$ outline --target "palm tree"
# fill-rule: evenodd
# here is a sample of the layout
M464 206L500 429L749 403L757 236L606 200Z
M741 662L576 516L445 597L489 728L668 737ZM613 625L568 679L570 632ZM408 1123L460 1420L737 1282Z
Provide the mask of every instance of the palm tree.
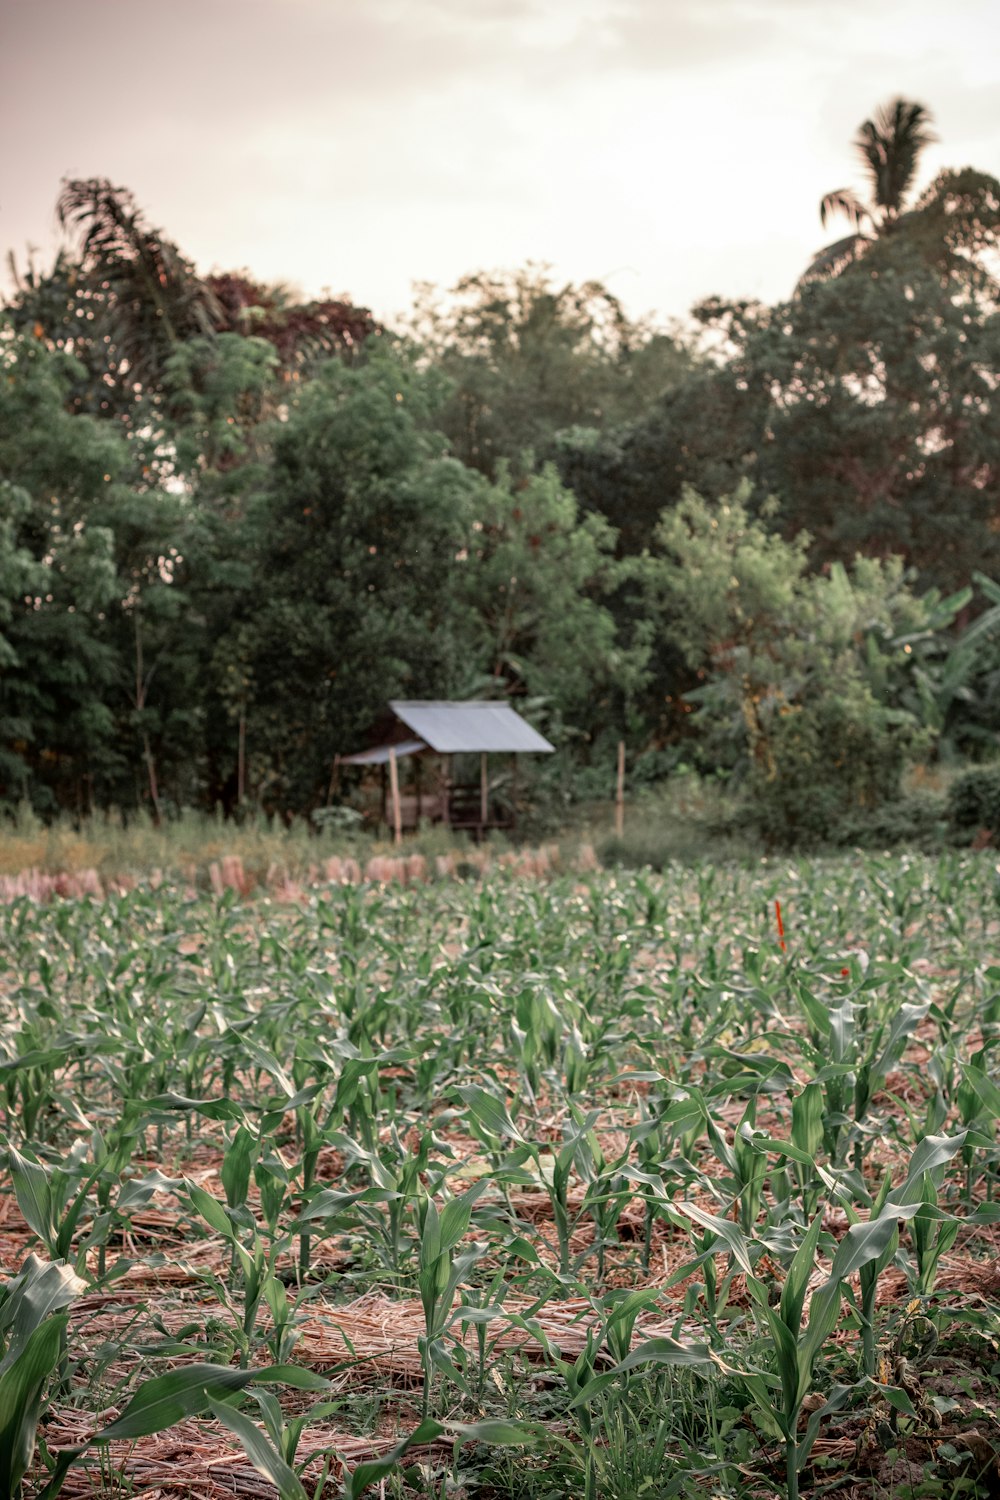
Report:
M65 180L56 210L62 228L78 233L81 277L99 323L111 344L110 356L116 375L132 387L156 388L162 380L164 363L181 340L199 334L211 334L222 319L217 299L174 245L146 223L130 192L103 179Z
M922 104L898 98L876 110L873 118L865 121L859 129L853 143L870 183L870 200L864 203L851 188L840 188L824 195L820 205L821 224L836 212L847 216L854 233L824 248L813 261L802 280L837 273L861 255L877 239L894 231L904 214L906 200L914 182L921 152L937 138L931 129L932 114Z

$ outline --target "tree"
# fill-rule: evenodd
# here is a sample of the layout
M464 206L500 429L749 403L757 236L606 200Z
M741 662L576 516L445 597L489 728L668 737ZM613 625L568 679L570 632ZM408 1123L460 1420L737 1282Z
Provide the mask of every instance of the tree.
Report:
M644 685L649 646L640 630L628 643L622 638L608 604L623 571L614 558L615 534L598 514L580 515L575 496L563 486L552 466L517 481L503 467L494 485L477 491L475 516L458 582L470 659L504 695L543 700L552 732L568 731L589 740L612 724L620 734L624 714Z
M746 510L746 491L712 505L689 491L678 505L664 514L647 567L652 607L659 614L662 635L674 640L705 684L686 696L694 706L708 764L729 765L743 787L747 817L770 843L805 842L837 837L840 822L897 795L907 754L922 743L914 717L880 695L879 657L884 641L905 662L901 638L926 624L927 612L908 590L899 560L858 559L850 570L836 564L825 576L808 573L808 536L786 541Z
M552 456L555 434L572 427L604 429L641 410L681 377L692 361L678 340L643 323L630 322L618 300L599 282L553 287L545 268L530 266L516 273L479 273L460 280L443 303L433 287L421 288L412 328L429 359L451 382L451 394L435 416L458 458L492 478L503 459L517 465L527 451L542 461Z
M812 536L811 565L850 564L857 552L884 558L897 554L949 594L968 582L974 569L1000 574L1000 533L996 525L996 498L1000 484L1000 428L996 420L996 386L1000 364L1000 289L990 272L1000 226L1000 183L982 173L941 173L898 233L880 239L837 276L811 279L788 301L774 306L713 300L696 309L717 351L714 360L697 369L644 420L602 439L599 448L560 454L561 470L586 506L606 513L635 553L648 543L661 508L676 504L687 485L702 493L731 493L743 479L752 485L746 505L754 511L771 495L780 502L770 524L791 538L804 528Z
M54 354L32 336L19 336L0 325L0 624L4 629L0 683L0 797L11 802L27 795L45 812L62 805L80 809L90 803L92 777L101 774L116 757L113 714L108 705L118 664L104 633L106 611L114 608L117 592L113 534L99 512L121 495L129 464L124 438L109 426L65 410L66 384L78 374L64 355Z
M367 341L383 332L368 309L356 306L346 298L300 301L284 284L265 285L240 272L210 274L206 282L219 308L219 332L237 333L265 340L272 345L287 376L297 375L320 360L335 355L350 362L362 357Z
M128 189L113 186L107 179L66 180L56 208L61 226L78 234L79 278L83 307L96 312L95 338L105 345L109 376L125 401L138 389L159 388L165 361L183 339L213 332L221 320L221 310L209 287L195 274L193 266L161 232L148 225Z
M481 480L445 454L444 439L432 432L434 382L387 348L353 369L333 360L295 390L287 415L275 432L272 464L238 524L233 557L243 568L227 595L228 627L219 633L211 675L220 711L212 714L213 756L236 770L238 722L245 723L248 793L270 808L309 809L325 796L333 755L359 747L391 697L447 696L464 669L466 655L454 581L473 511L471 497Z
M853 234L822 249L807 271L807 277L837 272L866 251L875 238L893 233L904 216L905 203L914 183L921 153L936 138L931 129L931 114L924 105L898 98L876 110L873 118L862 123L854 140L855 151L867 176L870 196L866 203L850 188L840 188L824 195L819 208L822 225L835 213L845 215L852 226Z

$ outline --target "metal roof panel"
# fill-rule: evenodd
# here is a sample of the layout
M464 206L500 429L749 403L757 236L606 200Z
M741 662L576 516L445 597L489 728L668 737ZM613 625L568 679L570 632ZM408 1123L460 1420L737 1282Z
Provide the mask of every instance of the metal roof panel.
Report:
M425 741L418 739L410 739L391 745L387 744L346 756L340 756L340 764L386 764L390 758L390 752L394 750L397 760L418 753L429 748Z
M548 753L554 751L554 746L535 730L507 704L488 700L465 702L392 700L389 706L400 720L436 752L448 754L470 752Z

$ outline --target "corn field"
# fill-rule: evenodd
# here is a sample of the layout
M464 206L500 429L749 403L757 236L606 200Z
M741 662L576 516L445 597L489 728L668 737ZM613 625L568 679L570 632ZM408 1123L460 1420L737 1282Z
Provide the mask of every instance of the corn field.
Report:
M263 1497L451 1496L453 1500L628 1500L632 1497L994 1496L1000 1492L1000 1208L996 1205L1000 964L997 869L987 853L675 868L660 876L589 871L531 880L501 869L467 880L313 887L296 902L151 888L0 907L0 1496Z

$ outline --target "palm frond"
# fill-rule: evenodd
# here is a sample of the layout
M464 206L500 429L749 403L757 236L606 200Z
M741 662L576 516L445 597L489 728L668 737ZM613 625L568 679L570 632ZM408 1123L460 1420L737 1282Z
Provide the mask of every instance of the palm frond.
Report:
M828 193L822 199L820 205L820 214L821 224L825 227L828 216L837 213L843 213L858 233L865 220L870 220L871 215L868 209L850 188L841 188Z
M120 361L124 359L132 381L156 380L168 352L182 338L213 333L222 321L217 299L174 244L146 223L130 191L97 178L65 180L57 205L57 216L64 229L77 235L81 269L103 305L109 333Z

